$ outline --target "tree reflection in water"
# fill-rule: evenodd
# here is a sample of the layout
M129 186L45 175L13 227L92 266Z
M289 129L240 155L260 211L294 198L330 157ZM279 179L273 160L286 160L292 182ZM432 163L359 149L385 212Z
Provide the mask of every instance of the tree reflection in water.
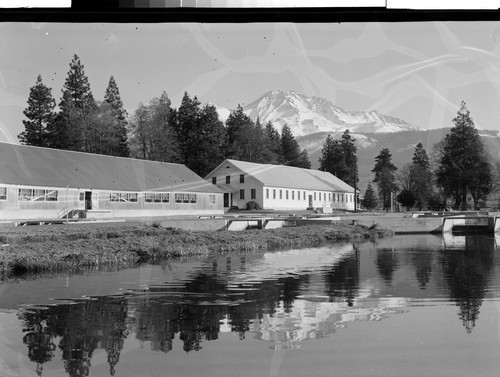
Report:
M459 316L467 332L470 333L474 327L478 318L483 299L484 299L490 277L492 273L495 244L493 239L484 236L476 235L472 235L465 238L464 250L444 250L441 254L439 260L443 273L445 284L449 292L450 299L458 305L459 309Z
M255 280L250 272L250 281L234 279L235 271L242 272L250 267L249 261L240 256L215 259L207 267L194 272L186 282L153 286L144 291L137 291L122 295L89 298L43 307L31 307L19 313L26 334L23 339L28 349L29 359L37 365L37 372L41 377L44 365L52 360L57 352L61 353L65 369L69 376L90 376L92 355L99 349L106 352L110 375L114 376L126 338L132 333L138 341L150 343L151 350L167 353L172 350L176 336L185 352L201 350L203 342L218 339L221 331L231 331L238 334L242 340L249 331L258 333L257 337L273 343L274 349L297 346L298 341L330 335L349 321L378 320L398 311L401 307L390 307L384 299L388 297L401 297L404 306L410 297L400 294L400 287L392 281L396 272L403 264L416 272L414 286L408 291L408 280L404 293L422 291L434 283L434 292L445 287L451 300L458 305L460 318L468 333L475 327L494 264L493 241L482 237L470 237L464 250L395 250L385 247L377 248L375 257L362 257L362 252L355 246L330 264L311 270L294 271L288 270L284 275L274 274ZM363 282L371 282L376 271L385 284L372 291L360 287ZM361 269L361 262L368 264Z

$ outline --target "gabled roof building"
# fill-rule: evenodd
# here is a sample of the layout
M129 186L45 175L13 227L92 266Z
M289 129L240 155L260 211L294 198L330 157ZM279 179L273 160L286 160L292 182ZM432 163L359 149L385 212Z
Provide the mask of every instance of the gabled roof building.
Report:
M224 191L224 207L232 207L245 208L248 201L255 201L262 209L289 210L295 210L311 208L354 210L354 188L347 184L330 173L317 170L299 168L281 165L261 164L227 159L204 178Z
M223 213L222 191L193 172L184 165L53 149L4 143L0 143L0 220L17 219L53 219L71 217L99 217L103 218L219 214Z

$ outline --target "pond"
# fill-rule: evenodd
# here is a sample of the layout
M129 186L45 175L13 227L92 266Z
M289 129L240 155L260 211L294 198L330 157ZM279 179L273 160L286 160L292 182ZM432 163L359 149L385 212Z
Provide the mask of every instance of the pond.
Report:
M72 275L64 274L0 284L0 376L271 376L498 376L500 365L500 251L493 235L456 236L414 235L356 244L340 243L320 248L183 260L119 271L95 271Z

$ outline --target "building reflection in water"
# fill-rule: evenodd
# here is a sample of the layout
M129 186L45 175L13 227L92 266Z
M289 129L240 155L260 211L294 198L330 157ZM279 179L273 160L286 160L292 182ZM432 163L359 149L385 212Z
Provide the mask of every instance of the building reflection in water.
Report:
M399 287L395 278L402 267L413 269L415 289L410 292L427 292L429 285L447 291L450 299L459 306L459 317L468 332L472 331L478 319L480 307L492 273L495 239L467 238L466 247L460 250L443 248L413 252L373 245L371 251L361 250L355 245L347 244L326 248L268 253L257 255L214 258L203 268L193 272L188 280L165 283L122 295L86 298L44 307L29 307L19 313L26 333L22 341L27 345L29 359L37 365L37 372L41 377L45 365L60 354L68 376L90 376L92 355L97 349L106 351L110 376L115 375L126 338L133 336L140 341L149 343L152 351L168 353L179 340L185 352L201 350L204 342L218 339L221 332L236 332L242 340L249 331L275 349L301 348L304 340L325 337L355 321L377 321L392 315L406 312L414 297Z

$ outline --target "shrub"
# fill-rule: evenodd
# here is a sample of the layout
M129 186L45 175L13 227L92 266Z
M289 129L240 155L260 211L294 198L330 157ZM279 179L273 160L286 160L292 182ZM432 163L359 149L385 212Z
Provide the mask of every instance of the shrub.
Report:
M257 210L261 209L258 203L254 201L250 201L246 203L246 209L249 210Z

